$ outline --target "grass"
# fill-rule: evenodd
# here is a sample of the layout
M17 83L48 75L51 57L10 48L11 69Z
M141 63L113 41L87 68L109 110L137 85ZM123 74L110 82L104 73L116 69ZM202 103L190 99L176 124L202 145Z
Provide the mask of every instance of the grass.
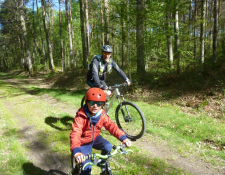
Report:
M65 88L54 88L50 89L38 88L34 86L27 86L29 93L23 91L10 85L0 81L0 95L5 97L0 99L0 112L5 115L0 115L3 122L0 123L3 134L3 143L0 143L1 147L1 162L7 161L7 166L6 163L1 164L4 174L13 171L11 174L22 174L24 171L29 172L31 168L36 168L36 170L42 172L40 168L36 167L28 160L26 155L27 149L33 149L29 146L30 142L26 143L27 147L23 148L18 142L18 138L23 137L16 127L17 122L13 119L14 115L2 105L6 103L13 105L13 110L17 109L17 115L22 116L28 124L32 125L39 134L36 141L43 147L43 150L51 150L61 157L68 158L68 164L70 163L69 140L69 135L71 128L71 124L76 111L72 114L64 113L61 109L41 100L33 95L41 95L46 94L58 100L78 108L82 97L85 92L84 89L69 90ZM195 154L205 160L215 165L219 164L224 166L225 155L224 150L225 142L224 131L225 133L224 123L217 119L209 117L203 114L195 115L185 114L178 107L162 103L162 105L150 105L144 102L136 101L135 103L141 108L146 118L147 127L146 134L149 138L153 138L159 141L164 140L175 150L179 152L184 156L188 156ZM169 165L164 161L160 159L151 157L150 153L133 146L134 153L124 156L115 157L115 160L121 164L122 168L115 171L115 174L189 174L181 169L175 168ZM112 143L120 144L117 140L104 131L102 136L106 138ZM110 112L110 116L114 116L116 104ZM98 172L99 168L94 168L94 172ZM20 162L12 164L15 159ZM6 73L4 76L10 77ZM12 157L17 155L20 157Z
M29 162L25 153L26 151L21 145L18 140L19 136L20 137L17 133L16 123L15 122L12 115L8 112L8 110L3 107L2 102L1 100L0 103L0 130L1 134L0 151L0 165L1 173L6 174L4 175L19 174L23 174L23 171L22 166L25 162Z

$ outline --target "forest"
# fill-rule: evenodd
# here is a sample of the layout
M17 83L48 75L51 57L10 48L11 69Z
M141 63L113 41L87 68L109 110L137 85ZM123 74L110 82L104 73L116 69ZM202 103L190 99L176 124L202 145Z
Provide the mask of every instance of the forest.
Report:
M166 73L179 74L187 70L196 69L205 76L209 70L209 66L221 65L224 61L225 47L225 2L221 0L140 0L133 1L123 0L83 0L47 1L43 0L39 1L14 0L1 0L0 5L0 21L1 25L0 42L0 71L24 69L32 76L35 72L45 70L65 72L76 69L86 69L93 56L100 54L102 45L107 44L111 45L113 49L112 58L121 66L129 69L129 72L135 73L141 75L153 69L159 70Z
M61 175L70 174L71 170L69 143L69 135L76 111L80 109L81 100L89 87L86 82L86 77L88 66L94 55L100 55L102 46L109 43L113 50L111 55L114 60L130 79L132 83L123 94L126 99L135 103L142 111L146 120L146 130L144 136L136 141L132 141L133 154L121 155L112 160L118 161L122 168L116 169L116 174L180 174L184 175L197 174L225 174L225 129L224 125L225 119L225 0L219 0L78 0L0 0L0 131L1 135L0 154L0 168L4 174L53 174L52 170ZM115 70L107 78L106 83L110 86L122 81ZM101 135L114 144L119 145L120 141L110 136L107 131L102 131ZM115 110L111 110L108 115L115 122ZM93 172L96 174L101 170L93 168ZM117 102L112 108L116 109Z

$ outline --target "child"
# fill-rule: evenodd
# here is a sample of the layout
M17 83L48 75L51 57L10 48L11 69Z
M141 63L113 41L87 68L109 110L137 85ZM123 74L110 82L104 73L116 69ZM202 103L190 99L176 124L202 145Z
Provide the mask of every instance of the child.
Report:
M74 156L77 163L82 163L82 166L91 160L85 160L85 155L92 153L92 148L97 150L101 150L101 154L105 155L111 153L112 146L110 142L103 138L100 134L101 128L104 127L114 136L122 142L126 144L127 148L131 146L131 142L126 136L124 132L118 128L118 127L107 115L104 109L101 108L104 106L106 100L105 98L105 94L103 90L99 88L92 88L87 91L85 98L86 103L83 108L79 109L77 112L72 125L72 130L70 134L70 140L71 150ZM87 165L84 170L82 170L81 174L91 174L91 165Z

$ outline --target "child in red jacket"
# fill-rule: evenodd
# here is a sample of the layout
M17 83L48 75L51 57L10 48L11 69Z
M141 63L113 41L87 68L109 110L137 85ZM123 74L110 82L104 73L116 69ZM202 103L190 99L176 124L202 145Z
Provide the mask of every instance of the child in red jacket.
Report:
M95 150L100 150L103 155L109 154L112 148L111 143L105 139L100 135L101 128L104 127L114 136L122 142L126 144L127 148L131 146L131 142L126 136L124 132L118 128L118 127L107 115L104 109L101 108L104 106L106 100L104 91L98 88L92 88L87 91L85 98L86 103L83 108L79 109L74 119L72 126L72 130L70 134L70 140L71 150L74 156L77 163L82 163L82 166L91 160L85 160L85 155L92 153L92 148L97 149ZM91 165L87 165L84 170L82 170L81 174L91 174Z

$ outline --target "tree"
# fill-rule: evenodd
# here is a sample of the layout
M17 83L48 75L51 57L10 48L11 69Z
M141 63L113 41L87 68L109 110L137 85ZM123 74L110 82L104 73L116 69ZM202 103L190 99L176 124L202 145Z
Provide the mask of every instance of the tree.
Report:
M45 50L44 43L41 30L41 26L39 14L38 1L36 0L37 11L36 9L37 13L38 23L40 33L39 37L40 35L42 45L42 49L43 57L41 57L41 64L43 64L43 66L46 62L46 55Z
M197 11L198 13L197 9L198 5L198 0L195 0L195 4L194 17L194 60L196 60L197 45Z
M50 39L49 32L50 32L48 28L47 30L46 21L46 13L45 0L41 0L42 6L42 12L43 24L46 37L47 46L49 57L49 68L51 71L55 71L55 67L54 65L52 51L52 47Z
M79 0L80 6L80 19L81 17L80 21L81 31L82 42L83 58L83 67L86 68L87 68L88 63L87 54L87 50L86 45L87 47L86 43L85 30L84 26L85 22L84 7L84 3L83 5L82 0Z
M166 20L167 26L166 24L167 42L168 56L169 64L170 62L170 67L174 66L173 65L173 52L172 41L171 26L170 22L171 18L170 3L170 2L172 2L167 0L166 3Z
M136 39L137 57L137 74L141 75L141 74L145 73L145 63L144 46L144 42L143 26L144 16L144 4L142 0L137 0L137 13L136 22L137 30Z
M60 52L61 62L62 72L65 72L65 65L63 53L63 44L62 29L62 25L61 10L61 0L59 0L59 23L60 27L59 25L60 35Z
M175 20L174 25L174 31L175 35L174 39L175 37L174 42L174 56L177 62L177 74L180 74L180 45L179 30L179 22L178 7L178 2L179 1L175 0L175 7L174 22Z
M70 52L70 65L73 69L73 62L74 64L73 57L73 51L72 36L71 27L70 22L70 18L68 8L68 3L67 2L69 1L65 0L65 12L67 21L68 29L69 42Z
M89 1L85 0L85 10L86 24L86 42L87 56L87 61L89 58L89 53L90 39L89 35L90 31L89 19L88 14L88 2Z
M109 43L109 28L108 30L109 22L109 16L108 18L109 12L109 0L104 0L104 17L103 15L104 23L104 28L105 34L104 32L105 35L104 37L105 43L103 43L108 45Z
M19 11L21 26L23 33L24 42L25 46L25 51L26 65L27 69L28 67L29 75L32 76L33 74L33 68L31 58L31 54L30 50L29 43L27 36L27 32L25 18L24 9L23 0L20 0L19 3Z
M214 24L213 39L213 58L214 62L217 62L217 51L218 35L218 0L214 0Z
M205 60L204 61L205 57L204 59L205 54L204 50L205 42L205 14L206 4L206 0L202 0L202 5L201 9L202 7L201 20L201 26L200 41L201 45L200 46L200 51L201 63L203 64Z

